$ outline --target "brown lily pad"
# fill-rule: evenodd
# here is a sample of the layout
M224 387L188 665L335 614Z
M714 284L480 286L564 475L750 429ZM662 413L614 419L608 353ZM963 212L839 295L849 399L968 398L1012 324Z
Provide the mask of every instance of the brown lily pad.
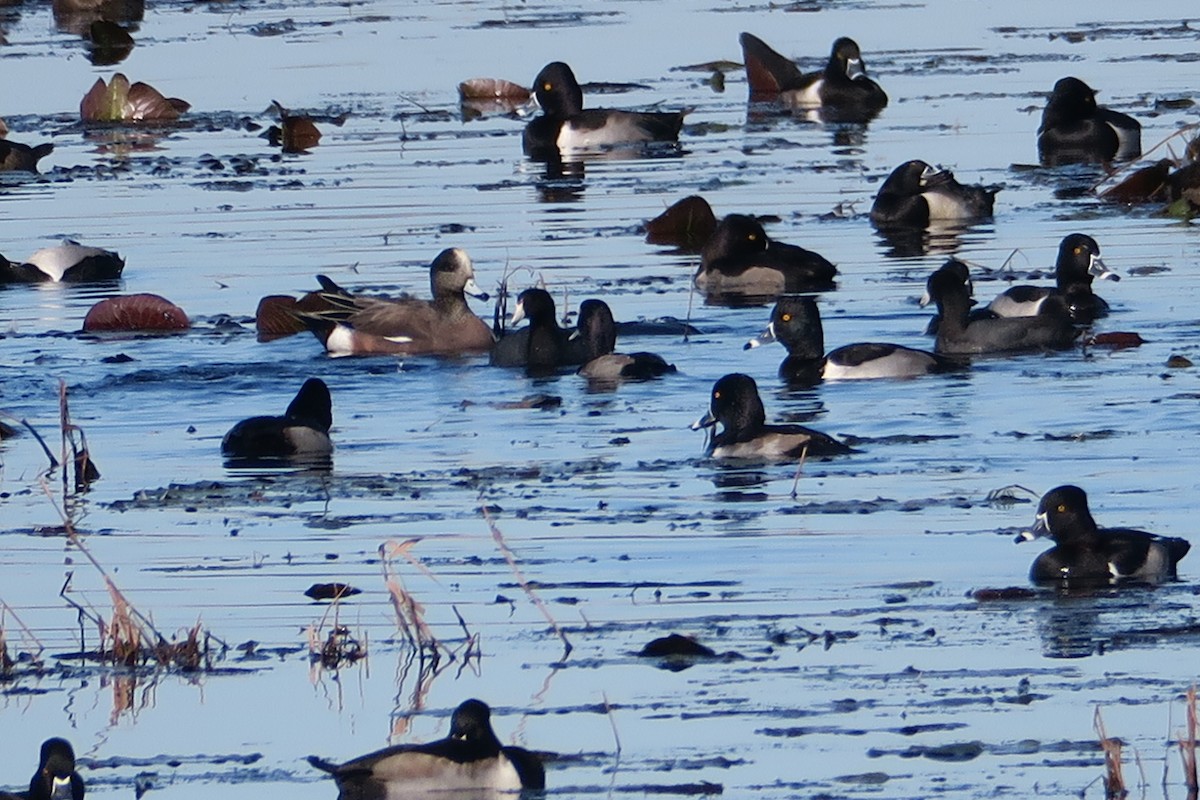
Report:
M646 241L651 244L668 245L697 250L703 246L716 228L717 221L709 203L703 197L693 195L676 202L657 217L645 223Z
M84 332L114 331L125 332L160 332L186 330L190 327L190 320L181 308L160 296L146 293L114 297L99 302L90 309L84 320L83 327Z
M1087 345L1117 348L1137 347L1146 342L1137 332L1106 332L1095 335L1087 340Z
M115 73L107 85L103 79L98 79L81 101L80 108L81 119L85 122L150 122L173 121L190 108L190 104L177 98L166 98L153 86L140 82L131 84L123 73Z
M1119 183L1103 192L1101 198L1108 201L1124 203L1145 203L1163 199L1166 195L1166 187L1168 176L1173 165L1170 161L1165 159L1137 170Z
M271 101L280 116L281 122L279 126L272 126L267 133L268 141L274 146L280 146L285 153L302 153L318 144L322 135L310 116L292 113L276 101Z
M476 78L461 82L458 86L458 92L461 99L474 100L508 99L523 102L528 101L530 94L530 90L516 83L502 79L486 78Z
M361 594L362 590L343 583L332 582L330 583L318 583L311 586L304 592L305 596L317 601L324 600L335 600Z

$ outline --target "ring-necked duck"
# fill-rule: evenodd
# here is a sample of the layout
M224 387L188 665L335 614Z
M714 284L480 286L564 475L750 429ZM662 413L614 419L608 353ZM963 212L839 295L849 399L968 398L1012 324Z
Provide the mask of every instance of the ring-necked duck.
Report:
M1100 257L1100 248L1092 237L1077 232L1065 237L1060 244L1056 265L1056 288L1025 285L1011 287L996 297L988 306L999 317L1023 317L1037 315L1043 303L1050 296L1060 296L1065 302L1072 320L1078 324L1088 324L1098 317L1105 316L1109 310L1108 303L1092 292L1092 282L1096 278L1120 281L1120 277L1108 269Z
M534 95L543 112L526 126L523 139L524 152L532 157L553 156L563 151L600 148L614 145L661 141L677 142L686 112L644 112L607 109L584 109L582 89L570 67L562 62L551 62L539 72L534 83Z
M1129 579L1148 582L1157 582L1176 577L1176 565L1190 550L1190 542L1181 538L1160 536L1140 530L1121 528L1099 528L1089 511L1086 492L1077 486L1062 485L1046 493L1040 501L1032 529L1021 533L1015 541L1020 542L1046 536L1054 540L1055 546L1037 557L1031 567L1030 578L1036 582L1077 581L1087 583Z
M1087 162L1104 162L1135 158L1141 155L1141 126L1135 119L1125 114L1097 105L1094 90L1081 80L1067 76L1056 83L1044 109L1038 133L1038 152L1043 164L1051 166L1068 163Z
M697 289L713 300L726 298L740 300L774 299L781 294L833 289L837 268L821 255L798 246L775 241L769 238L760 223L751 216L731 213L723 219L701 252L701 264L694 278Z
M588 299L581 302L577 326L576 341L582 340L586 353L586 361L578 371L579 375L595 381L614 381L622 379L644 380L675 372L677 368L656 354L645 352L622 354L614 352L617 338L615 322L610 307L602 300Z
M880 188L870 212L871 221L878 227L927 227L931 221L967 221L991 217L998 188L960 184L950 171L934 167L921 160L911 160L895 168Z
M493 731L490 721L490 708L482 701L471 699L460 704L452 715L449 734L446 738L426 744L392 746L337 765L311 755L308 760L315 767L332 775L340 790L340 797L370 800L438 792L485 790L516 793L524 789L540 790L545 787L544 769L538 757L521 747L503 746Z
M1045 349L1060 349L1070 347L1079 332L1074 328L1063 298L1051 297L1045 300L1037 316L1012 318L970 319L971 283L967 266L956 259L951 259L928 278L926 293L920 304L936 303L939 317L935 350L939 354L971 355Z
M693 431L721 424L723 430L710 438L709 453L713 458L735 458L768 460L795 459L804 456L820 457L846 454L854 451L850 447L821 432L799 425L767 425L764 406L759 395L756 382L748 374L732 373L720 378L712 388L709 411L691 426Z
M575 347L571 341L572 331L559 327L553 298L545 289L529 288L520 293L510 321L511 326L528 319L528 327L502 336L491 349L490 360L491 365L507 367L524 366L529 375L549 375L564 366L578 366L584 362L586 354L582 341Z
M331 307L315 311L296 311L297 315L306 321L331 355L369 354L436 355L448 356L489 350L495 340L487 324L469 309L465 294L486 301L489 297L475 284L473 264L467 253L460 248L449 248L438 254L429 267L432 302L413 297L390 299L351 294L323 275L316 276L324 290L320 295Z
M70 240L64 240L61 244L37 250L22 263L14 263L0 256L0 284L11 283L67 282L75 283L114 280L121 276L125 262L116 252L82 245Z
M309 378L303 385L282 416L258 416L239 421L225 436L221 446L222 453L229 459L264 459L298 457L320 458L332 454L333 446L328 433L332 425L331 398L327 385L319 378Z
M850 38L842 37L834 42L828 62L823 71L805 74L791 61L751 34L743 32L740 37L752 99L763 97L777 97L787 105L805 108L823 108L833 110L837 119L847 121L867 121L888 104L887 95L878 84L868 77L858 44Z
M821 380L892 378L907 378L950 369L955 366L947 359L929 352L887 343L859 343L843 346L825 354L822 322L816 301L810 296L783 296L775 305L768 325L763 332L746 343L745 350L778 340L785 346L789 355L779 367L780 377L792 384L812 385Z
M9 171L20 171L34 173L38 172L37 163L40 159L50 154L54 148L53 143L45 143L34 146L30 146L0 137L0 172Z
M56 737L47 740L41 745L39 765L29 784L28 793L14 793L0 792L0 800L82 800L85 795L85 783L75 770L75 755L71 744L65 739Z

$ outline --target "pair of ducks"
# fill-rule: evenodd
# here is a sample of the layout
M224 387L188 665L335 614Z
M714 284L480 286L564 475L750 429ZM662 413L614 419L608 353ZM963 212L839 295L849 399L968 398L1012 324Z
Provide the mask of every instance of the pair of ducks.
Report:
M469 699L458 706L452 714L449 734L443 739L425 744L392 746L340 764L333 764L314 756L309 757L310 764L334 777L339 789L339 797L349 800L373 800L410 793L420 796L430 793L464 791L518 792L524 789L540 790L545 788L544 767L536 755L522 748L502 745L492 729L488 704L476 699ZM39 767L32 778L28 792L14 794L0 792L0 800L84 800L85 784L76 771L73 748L65 739L54 738L42 743Z

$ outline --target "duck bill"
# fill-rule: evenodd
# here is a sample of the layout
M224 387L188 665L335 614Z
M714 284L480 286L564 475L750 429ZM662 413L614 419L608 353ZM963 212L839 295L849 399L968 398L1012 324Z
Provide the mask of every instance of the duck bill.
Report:
M922 309L926 307L933 303L933 299L928 290L926 290L922 295L919 301L919 305Z
M536 114L540 111L541 107L535 92L531 92L528 100L524 103L517 105L514 110L518 117L522 118L532 116Z
M1090 260L1088 274L1097 279L1104 280L1108 279L1116 282L1120 280L1120 276L1109 269L1098 255L1093 255Z
M774 328L774 323L772 322L759 334L746 342L743 347L744 350L754 349L760 346L774 342L777 340Z
M861 59L848 59L846 66L846 76L852 80L864 79L867 77L864 65Z
M1036 515L1034 525L1028 530L1021 531L1013 540L1017 543L1021 543L1027 541L1032 541L1038 538L1045 537L1050 535L1050 530L1048 524L1046 512L1041 512Z
M940 167L932 165L927 165L920 177L920 184L922 188L927 188L946 183L952 178L952 173Z
M489 294L481 290L476 283L474 278L469 278L463 288L464 294L483 301L488 301L490 298Z
M518 301L515 307L510 320L510 325L515 325L525 319L525 312L523 302Z
M71 775L65 776L54 776L52 782L51 790L49 796L50 800L73 800L74 794L71 781Z
M691 424L690 429L693 430L699 430L711 427L715 425L717 421L711 410Z

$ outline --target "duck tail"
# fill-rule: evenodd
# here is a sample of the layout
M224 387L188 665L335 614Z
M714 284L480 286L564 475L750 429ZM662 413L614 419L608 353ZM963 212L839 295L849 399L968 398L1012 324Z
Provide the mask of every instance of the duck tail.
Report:
M773 49L754 35L744 32L740 36L748 82L752 95L772 95L796 86L802 81L803 76L796 64Z
M308 763L315 768L332 775L338 773L338 765L332 763L315 755L309 755L307 758Z

